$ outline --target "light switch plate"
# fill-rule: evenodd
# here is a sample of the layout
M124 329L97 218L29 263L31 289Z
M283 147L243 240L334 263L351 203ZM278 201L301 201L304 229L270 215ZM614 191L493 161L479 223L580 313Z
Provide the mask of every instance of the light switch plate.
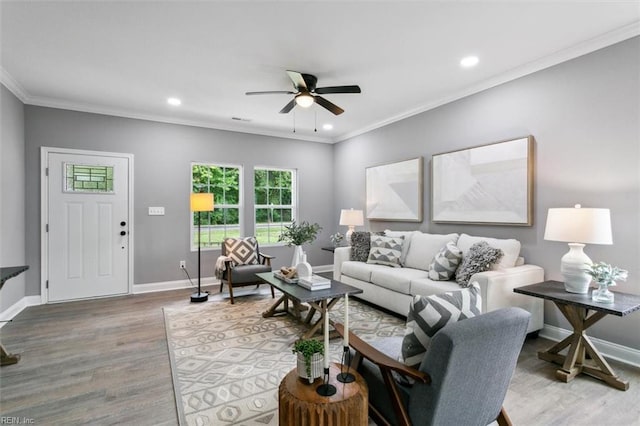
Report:
M165 215L165 211L164 207L149 207L148 210L148 214L149 216L158 215Z

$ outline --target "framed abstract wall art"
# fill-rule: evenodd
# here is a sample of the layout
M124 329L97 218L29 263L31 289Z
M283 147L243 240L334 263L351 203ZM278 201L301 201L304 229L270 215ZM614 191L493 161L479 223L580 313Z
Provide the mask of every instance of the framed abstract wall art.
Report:
M369 167L366 170L366 219L377 221L398 221L421 222L423 218L423 157L387 164Z
M520 138L456 151L433 155L431 163L431 215L433 223L454 223L531 226L533 222L533 151L534 141L532 135Z

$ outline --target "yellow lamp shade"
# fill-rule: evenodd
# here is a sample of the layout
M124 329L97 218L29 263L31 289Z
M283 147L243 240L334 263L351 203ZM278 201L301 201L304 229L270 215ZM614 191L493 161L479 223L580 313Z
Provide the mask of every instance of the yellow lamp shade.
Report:
M214 198L212 193L192 193L190 200L190 207L192 212L207 211L214 211Z

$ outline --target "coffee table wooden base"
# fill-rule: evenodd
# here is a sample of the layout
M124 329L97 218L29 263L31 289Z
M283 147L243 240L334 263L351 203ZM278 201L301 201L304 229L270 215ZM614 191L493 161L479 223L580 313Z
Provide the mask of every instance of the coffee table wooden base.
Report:
M326 397L318 395L316 390L322 383L322 379L317 379L312 385L298 378L297 369L293 369L282 381L279 388L279 425L290 425L309 426L313 425L332 426L341 426L345 425L356 426L368 426L368 389L364 380L357 372L353 372L356 378L354 382L345 384L338 382L336 377L340 372L340 365L335 363L330 365L330 383L336 387L336 394Z

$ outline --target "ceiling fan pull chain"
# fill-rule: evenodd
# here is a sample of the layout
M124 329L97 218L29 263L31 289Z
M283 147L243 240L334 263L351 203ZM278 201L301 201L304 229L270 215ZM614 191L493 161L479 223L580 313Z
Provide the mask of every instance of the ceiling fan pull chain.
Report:
M314 109L314 132L317 132L317 109Z
M294 110L293 115L293 133L296 133L296 114Z

